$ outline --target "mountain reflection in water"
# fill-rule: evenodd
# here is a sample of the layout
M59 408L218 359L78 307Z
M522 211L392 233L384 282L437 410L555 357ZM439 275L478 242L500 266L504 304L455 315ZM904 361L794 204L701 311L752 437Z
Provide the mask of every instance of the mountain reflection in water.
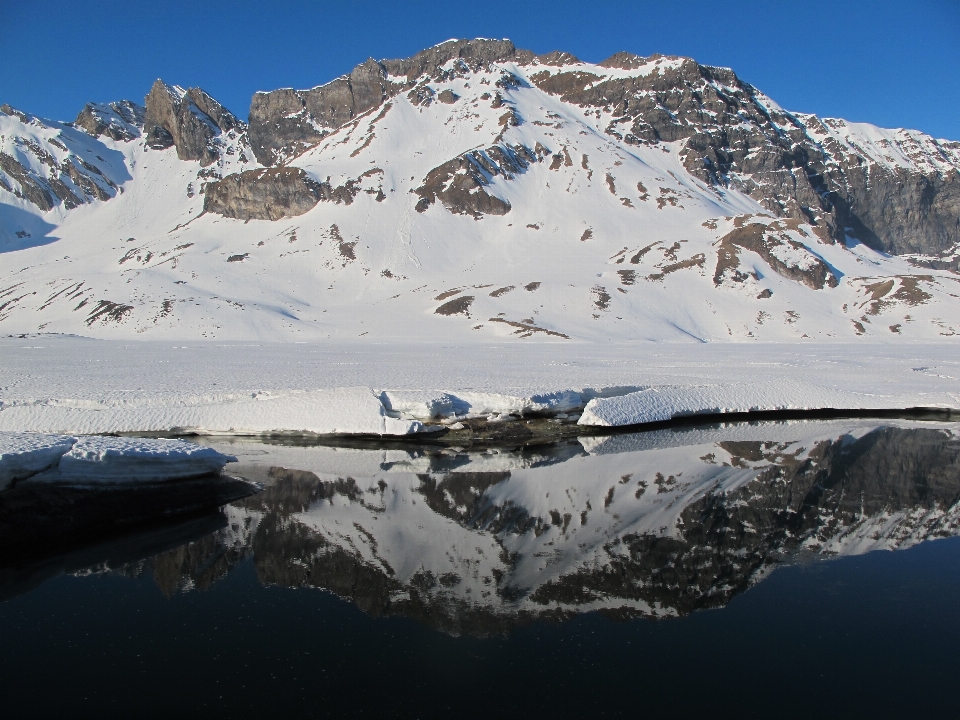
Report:
M609 436L535 449L478 452L426 447L395 450L276 445L249 440L207 440L241 459L230 471L265 484L263 492L225 506L226 523L207 535L145 559L112 566L111 571L133 576L151 575L165 594L210 587L243 560L251 557L260 583L287 587L312 587L331 592L373 615L408 616L453 635L493 636L538 618L560 620L593 610L616 618L684 616L698 609L722 607L781 563L803 557L859 554L876 549L898 550L928 539L957 535L960 521L960 443L957 426L946 423L831 421L740 424Z

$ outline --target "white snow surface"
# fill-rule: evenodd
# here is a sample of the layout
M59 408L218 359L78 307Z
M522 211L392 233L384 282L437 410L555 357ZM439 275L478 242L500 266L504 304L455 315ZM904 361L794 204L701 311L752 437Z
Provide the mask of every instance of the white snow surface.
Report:
M32 433L10 432L0 432L0 490L6 489L16 480L34 475L57 465L64 454L70 450L77 441L76 437Z
M687 415L738 413L760 411L829 409L860 410L903 408L911 395L898 394L860 393L825 387L793 378L759 383L733 382L721 385L701 385L651 388L621 396L594 399L587 404L579 421L580 425L616 426L664 421ZM938 406L957 408L957 403L945 398L941 401L932 401ZM928 407L932 399L928 397L924 400Z
M960 408L960 355L957 343L757 343L554 343L487 345L355 343L347 344L117 342L53 336L0 339L0 430L91 434L112 432L189 431L204 433L254 434L276 432L331 434L405 434L422 431L426 419L547 412L555 414L586 406L583 423L629 424L706 411L771 410L789 408L900 409L918 407Z

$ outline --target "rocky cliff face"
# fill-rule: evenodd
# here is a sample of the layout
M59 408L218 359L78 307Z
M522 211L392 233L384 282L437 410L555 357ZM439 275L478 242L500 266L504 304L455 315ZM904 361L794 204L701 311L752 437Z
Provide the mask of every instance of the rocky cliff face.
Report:
M382 102L396 92L394 85L388 80L386 71L380 63L371 59L351 70L350 74L319 87L303 91L287 89L255 94L252 99L249 118L251 143L258 161L268 166L300 154L338 127L357 115L379 106Z
M691 59L655 55L645 58L621 51L594 67L620 71L603 77L571 55L558 52L538 57L505 41L450 41L404 60L367 61L345 76L308 91L282 90L254 95L250 115L250 137L257 159L265 165L288 161L315 145L330 132L404 91L429 95L427 84L497 63L514 63L524 68L532 85L570 105L609 116L605 134L626 146L681 143L684 166L690 173L713 186L735 188L751 196L776 215L824 226L835 240L842 241L848 234L877 250L896 254L945 252L960 240L960 143L939 142L918 133L894 131L890 137L862 144L851 138L847 123L786 112L728 69L703 66ZM892 152L907 163L887 162Z
M519 51L508 41L480 40L458 40L445 43L406 59L377 61L371 58L356 67L349 73L326 84L307 90L285 89L255 94L251 104L249 122L251 143L259 163L269 166L300 154L314 145L333 130L341 126L358 115L378 107L391 97L413 86L422 74L435 74L441 66L453 59L460 59L481 67L493 62L516 59L532 59L532 53Z
M354 183L334 188L328 183L317 182L301 169L279 167L253 170L230 175L221 180L210 183L205 186L204 210L230 218L274 220L302 215L310 210L320 201L350 204L358 191Z
M78 115L73 125L94 137L106 136L117 141L129 141L139 138L145 122L145 109L141 106L126 100L107 104L93 103L88 103Z
M164 149L172 146L176 147L178 157L183 160L199 160L202 166L211 165L220 155L216 140L220 134L243 129L243 124L232 114L200 88L183 89L157 80L147 96L144 123L147 144L154 149Z
M510 204L498 197L489 194L485 189L493 177L500 176L508 180L525 171L531 163L538 162L542 157L522 145L512 146L497 146L464 154L428 172L423 185L415 190L420 199L416 206L417 212L423 212L436 201L440 201L445 208L454 213L473 216L478 219L483 215L505 215L510 209Z
M960 144L939 142L918 133L897 131L866 148L843 133L847 123L787 113L728 69L703 66L690 59L618 53L598 66L626 71L630 75L605 79L577 67L560 72L533 72L529 79L542 90L580 107L601 110L612 115L605 133L628 145L682 142L681 154L687 170L711 185L740 189L776 215L825 225L837 241L850 234L871 247L890 253L939 253L958 242L957 222L960 217ZM892 153L908 162L888 162Z
M109 152L100 145L87 146L86 136L67 125L46 121L2 104L0 113L0 188L27 202L44 213L60 206L68 210L98 200L108 200L120 192L118 183L127 177L125 173L117 171L105 157ZM118 105L118 109L101 106L87 108L83 129L101 127L100 134L114 133L125 139L139 133L136 125L137 109L133 104Z

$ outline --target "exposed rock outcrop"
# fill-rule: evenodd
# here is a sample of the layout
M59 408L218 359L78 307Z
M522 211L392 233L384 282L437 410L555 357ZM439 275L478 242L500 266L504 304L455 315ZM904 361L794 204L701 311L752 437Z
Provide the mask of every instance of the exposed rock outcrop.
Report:
M904 130L886 131L887 137L874 141L860 136L845 120L821 119L811 115L796 115L823 154L812 153L811 171L822 174L836 226L842 228L870 247L894 254L919 253L933 256L948 250L960 240L960 142L936 140L915 131Z
M479 219L483 214L504 215L511 209L508 202L486 191L495 175L509 180L526 170L530 164L540 161L538 155L521 145L513 146L495 146L479 151L468 152L435 168L428 173L423 184L416 191L420 198L416 206L417 212L425 212L430 205L439 200L445 208L455 213L469 215Z
M847 233L875 249L892 253L939 253L955 244L960 234L960 143L944 143L907 131L895 131L896 138L879 142L880 152L855 138L844 122L787 113L729 69L703 66L690 59L654 55L646 58L619 52L599 65L624 70L645 70L632 76L604 78L580 68L561 72L540 71L530 77L539 88L575 105L606 110L613 116L605 132L628 144L684 141L681 156L688 171L708 183L740 189L777 215L825 225L836 240L843 241ZM905 157L906 163L884 162L890 154Z
M719 240L718 259L713 282L718 286L726 280L740 283L748 276L740 270L740 249L756 252L774 271L787 278L799 282L814 290L838 286L838 280L825 263L802 243L790 237L786 230L802 231L796 221L779 221L768 223L759 221L744 223L738 218L737 226Z
M216 161L220 154L213 140L221 133L242 127L242 123L232 114L200 88L183 89L177 86L171 86L158 79L147 96L144 124L147 145L155 150L175 146L179 158L183 160L199 160L202 165L208 165Z
M145 119L145 110L142 106L127 100L106 104L94 103L88 103L78 115L73 125L94 137L106 136L117 141L130 141L140 137Z
M303 91L287 89L255 94L252 100L249 119L249 137L258 162L268 166L297 155L314 145L333 129L348 121L357 115L377 107L386 99L397 93L397 88L388 80L385 67L371 59L358 66L350 73L322 86Z
M274 220L305 214L323 200L350 205L359 189L353 181L333 188L329 183L316 181L300 168L279 167L247 171L231 175L206 185L204 199L204 211L218 214L227 217L246 220L255 219Z
M45 212L61 204L69 210L94 200L108 200L118 192L118 186L92 163L103 158L97 157L87 160L67 147L59 133L45 142L38 141L26 133L22 135L14 133L11 139L12 154L0 150L0 187L29 202ZM58 123L51 124L6 105L2 105L0 112L28 126L33 126L44 131L57 130L61 127Z
M452 40L423 51L407 59L377 61L371 58L354 68L351 72L324 85L307 90L284 89L254 94L251 105L249 123L249 135L254 152L259 162L269 166L298 155L314 145L328 133L359 115L380 106L384 101L405 90L410 90L422 74L435 74L445 63L455 59L462 60L468 68L479 68L498 61L511 60L530 62L534 57L532 53L516 49L509 40Z
M34 177L25 167L14 158L6 153L0 152L0 169L19 184L19 188L7 188L15 194L25 199L45 212L51 210L56 204L53 192L48 183L43 182L41 178ZM70 207L75 207L79 202L71 192L67 197L71 203Z

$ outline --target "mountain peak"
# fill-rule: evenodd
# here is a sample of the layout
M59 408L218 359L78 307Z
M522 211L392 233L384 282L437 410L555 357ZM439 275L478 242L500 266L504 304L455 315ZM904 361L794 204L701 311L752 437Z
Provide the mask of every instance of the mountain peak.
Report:
M144 107L127 100L107 104L93 103L88 103L78 115L73 124L94 137L105 135L114 140L123 141L129 141L140 137L145 118L145 111Z
M254 95L248 128L205 91L155 82L142 109L133 103L89 104L72 125L42 121L10 109L0 117L0 250L22 252L24 271L0 277L0 287L21 288L0 299L0 322L17 331L174 334L237 339L376 337L595 339L785 339L868 336L930 338L960 332L955 286L960 254L960 145L916 133L787 112L732 72L679 57L617 53L596 65L559 51L537 56L504 40L451 40L401 60L366 60L348 73L308 90L283 89Z
M159 150L175 146L179 157L184 160L199 160L202 165L210 165L220 156L214 139L221 133L240 128L244 125L236 117L200 88L184 89L178 86L172 86L158 79L153 85L145 101L144 127L148 146Z

